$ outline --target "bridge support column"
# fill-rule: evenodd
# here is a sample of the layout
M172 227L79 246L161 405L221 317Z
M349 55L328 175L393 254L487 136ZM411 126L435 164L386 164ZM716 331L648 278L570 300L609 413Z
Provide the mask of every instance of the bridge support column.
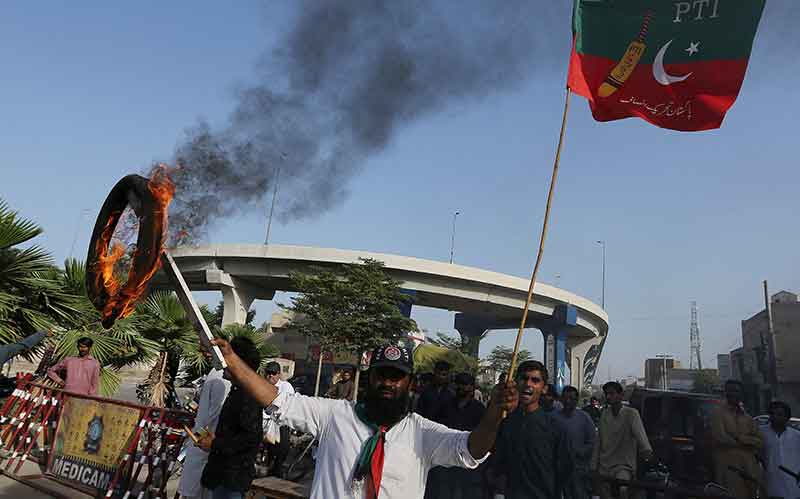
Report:
M247 312L255 298L242 290L232 287L224 287L222 290L224 305L223 311L222 326L224 327L230 324L246 324Z
M551 318L546 325L541 328L544 339L544 352L545 366L548 371L550 383L554 384L558 392L571 381L570 363L568 356L567 339L570 335L570 330L576 326L577 320L577 311L574 306L567 304L560 304L555 308Z
M219 285L223 296L223 310L222 327L232 324L245 324L247 319L247 313L252 303L256 299L273 299L275 292L274 290L263 289L249 284L220 270L206 270L206 282Z
M572 378L571 384L580 390L590 389L595 375L602 351L607 335L587 338L577 338L574 342L570 342L570 358Z
M490 323L487 318L479 316L460 313L456 313L454 320L454 328L459 332L467 354L479 360L479 348L480 342L485 336L489 330L487 326Z
M410 297L409 301L398 303L398 307L402 315L410 319L414 300L416 299L416 291L414 290L401 289L401 293Z

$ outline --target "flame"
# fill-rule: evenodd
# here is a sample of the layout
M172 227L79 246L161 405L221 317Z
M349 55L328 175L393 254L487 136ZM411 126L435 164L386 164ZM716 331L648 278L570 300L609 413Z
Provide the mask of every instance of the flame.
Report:
M110 327L117 319L129 316L134 310L137 301L144 293L150 280L159 269L161 264L161 255L166 236L169 205L175 193L175 186L169 177L167 165L160 164L151 171L148 188L155 202L151 213L137 213L140 231L144 229L143 220L151 215L154 238L151 247L142 247L136 246L131 256L131 265L124 285L114 275L115 264L125 255L125 247L118 241L112 241L115 227L122 214L117 211L111 213L104 229L96 241L97 267L98 288L103 289L107 297L101 311L103 326ZM147 265L139 265L144 261Z

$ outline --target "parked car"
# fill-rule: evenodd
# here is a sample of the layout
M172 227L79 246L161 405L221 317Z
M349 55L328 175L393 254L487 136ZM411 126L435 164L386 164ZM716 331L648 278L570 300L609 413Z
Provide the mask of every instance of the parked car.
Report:
M629 405L639 411L648 437L658 460L668 466L675 478L688 486L707 483L712 480L711 441L710 418L713 409L721 402L716 395L635 388L628 396Z

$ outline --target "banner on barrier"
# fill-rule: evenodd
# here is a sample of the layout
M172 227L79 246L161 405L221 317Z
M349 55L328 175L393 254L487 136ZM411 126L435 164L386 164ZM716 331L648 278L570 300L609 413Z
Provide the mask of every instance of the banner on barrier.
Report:
M141 409L98 400L69 397L65 400L56 431L51 457L47 469L47 473L64 480L84 486L102 490L106 489L114 476L118 467L124 464L123 458L129 447L141 416Z

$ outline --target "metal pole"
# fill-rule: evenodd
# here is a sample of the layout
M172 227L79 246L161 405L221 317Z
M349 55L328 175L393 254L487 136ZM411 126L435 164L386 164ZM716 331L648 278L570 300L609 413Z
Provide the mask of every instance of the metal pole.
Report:
M272 202L268 220L268 223L265 240L265 245L269 245L269 240L276 199L277 195L280 172L281 171L279 167L276 172L275 182Z
M777 399L779 392L776 363L777 363L777 355L775 343L773 324L773 319L770 298L769 300L768 285L767 280L763 280L763 284L765 305L765 309L767 316L767 326L768 340L767 345L768 349L769 374L772 391L772 398Z
M82 220L84 216L90 214L91 210L87 208L83 208L85 209L81 209L77 218L75 227L74 236L71 245L69 253L69 257L73 257L74 248L77 241L78 236L80 229L80 225Z
M454 257L454 244L456 225L456 219L460 212L455 210L453 217L453 222L452 226L451 239L450 258L449 263L452 264Z
M606 246L604 240L598 240L597 243L601 245L602 249L602 283L601 300L601 304L602 308L605 308L605 291L606 269Z

